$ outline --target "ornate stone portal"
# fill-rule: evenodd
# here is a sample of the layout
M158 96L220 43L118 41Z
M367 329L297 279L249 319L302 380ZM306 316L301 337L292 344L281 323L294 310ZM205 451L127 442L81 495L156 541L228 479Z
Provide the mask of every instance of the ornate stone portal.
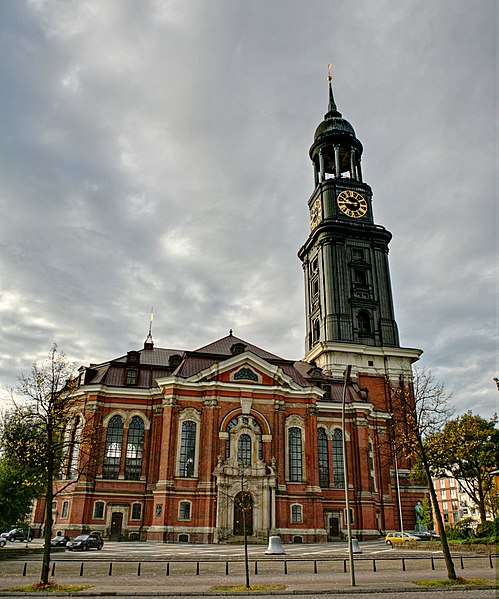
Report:
M244 528L252 542L266 542L275 526L275 496L276 480L275 463L268 465L262 458L262 434L258 424L252 417L240 416L233 419L226 442L227 446L226 459L220 455L214 473L217 485L217 506L214 542L223 542L235 537L244 536Z

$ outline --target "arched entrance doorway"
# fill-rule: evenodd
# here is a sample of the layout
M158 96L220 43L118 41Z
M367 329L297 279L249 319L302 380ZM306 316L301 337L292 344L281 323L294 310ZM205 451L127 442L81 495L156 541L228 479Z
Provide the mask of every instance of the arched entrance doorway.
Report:
M253 533L253 496L247 491L243 492L239 492L234 499L234 523L233 534L236 536L240 536L244 535L244 530L246 527L246 534L250 537Z

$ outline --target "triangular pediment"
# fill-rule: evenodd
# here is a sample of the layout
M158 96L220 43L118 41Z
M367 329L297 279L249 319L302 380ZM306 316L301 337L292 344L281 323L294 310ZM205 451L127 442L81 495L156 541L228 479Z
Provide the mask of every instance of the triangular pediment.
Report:
M364 269L366 269L366 270L371 268L371 265L363 259L358 258L351 261L350 264L353 267Z
M279 386L287 388L293 388L302 389L299 385L277 365L271 363L256 355L249 351L245 352L217 362L198 372L194 375L188 378L186 382L191 383L195 382L200 383L207 382L211 383L216 382L221 384L234 385L246 385Z

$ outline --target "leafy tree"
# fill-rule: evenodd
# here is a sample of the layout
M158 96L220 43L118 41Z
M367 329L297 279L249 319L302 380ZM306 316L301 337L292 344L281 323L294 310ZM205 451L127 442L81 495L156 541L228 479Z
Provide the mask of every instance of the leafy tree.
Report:
M20 465L13 460L5 456L0 459L0 530L7 529L14 525L22 522L26 520L30 513L33 501L39 496L43 488L38 479L38 475L28 467Z
M50 564L50 542L53 526L53 499L60 493L72 485L91 468L95 458L94 445L95 431L92 414L83 414L81 402L73 378L74 367L54 343L49 353L48 358L42 365L33 364L30 375L20 375L18 388L13 393L15 409L10 421L10 425L3 430L1 442L5 455L14 456L19 465L38 470L45 510L44 549L40 581L42 585L48 584ZM66 480L62 482L57 481L62 475Z
M449 580L453 580L457 578L449 547L445 528L432 478L433 472L433 458L425 442L428 437L443 430L445 424L453 414L453 409L450 403L451 396L446 390L444 385L437 381L433 373L426 369L415 368L410 386L401 381L400 386L392 390L394 403L397 407L397 417L394 424L396 441L396 445L419 463L419 470L424 473L434 509L437 526L441 536L441 543Z
M498 419L496 414L489 421L478 415L474 415L470 411L446 423L442 431L437 432L428 437L425 442L428 451L432 456L433 467L435 476L453 476L458 482L459 487L471 497L479 509L481 522L486 522L487 498L494 486L494 477L493 472L497 467L497 449L499 445L499 431L496 427Z
M32 451L32 447L36 442L37 430L30 427L23 427L21 414L22 410L4 412L0 422L0 446L1 450L0 467L0 528L6 528L24 521L28 517L33 501L43 492L43 473L39 456L43 455L42 451L43 447L39 446L37 451Z
M431 529L433 528L433 515L431 505L427 495L424 496L422 503L422 507L423 517L421 521L421 524Z

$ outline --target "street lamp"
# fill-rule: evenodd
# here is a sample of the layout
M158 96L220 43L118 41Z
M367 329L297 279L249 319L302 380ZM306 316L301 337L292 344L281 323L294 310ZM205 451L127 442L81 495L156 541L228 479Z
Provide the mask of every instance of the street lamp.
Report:
M351 369L351 365L348 365L345 370L344 377L342 399L342 427L343 431L342 438L343 465L344 477L345 499L347 527L349 556L350 572L351 586L355 586L355 578L353 554L353 550L351 528L351 522L349 502L348 483L348 476L346 452L346 436L345 413L346 389L348 381L350 377Z

